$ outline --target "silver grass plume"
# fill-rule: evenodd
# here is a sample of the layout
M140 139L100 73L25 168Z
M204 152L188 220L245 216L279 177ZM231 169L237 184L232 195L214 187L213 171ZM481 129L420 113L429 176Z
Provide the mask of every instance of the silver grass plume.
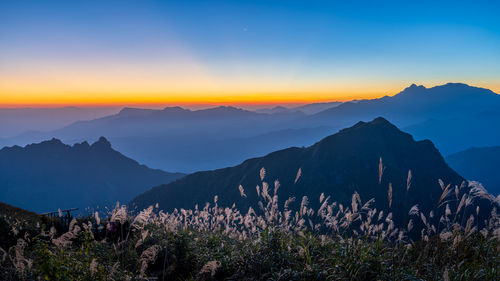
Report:
M296 177L294 181L294 183L295 185L301 176L302 174L302 171L300 167L297 172Z
M242 185L239 185L238 187L241 197L247 197L247 195L245 193L244 189Z
M392 203L392 194L393 190L392 187L392 183L389 183L388 194L388 198L389 208L391 207Z
M383 173L385 169L385 167L383 165L382 157L380 157L379 160L379 167L378 165L379 171L379 184L381 184Z
M263 166L260 170L260 177L261 181L263 181L266 175L266 171L264 167Z
M411 168L408 172L407 181L407 193L409 190L411 185L412 175Z

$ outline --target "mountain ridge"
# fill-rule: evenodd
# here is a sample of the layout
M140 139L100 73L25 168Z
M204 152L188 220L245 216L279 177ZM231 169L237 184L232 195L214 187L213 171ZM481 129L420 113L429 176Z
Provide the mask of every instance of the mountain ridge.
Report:
M219 107L197 110L190 110L179 107L169 107L154 110L124 109L121 113L89 121L77 122L58 130L45 133L27 133L12 139L0 139L3 144L23 144L37 142L54 137L59 138L66 142L72 142L97 139L100 135L106 135L118 150L152 167L173 171L191 172L219 168L240 163L245 159L263 155L267 152L292 146L305 146L340 129L351 125L358 121L369 121L378 116L382 116L411 134L416 139L431 139L437 148L445 155L465 149L470 146L491 146L500 144L500 131L490 129L500 122L500 96L490 90L459 83L449 83L428 88L413 84L395 95L375 99L326 104L332 107L315 114L307 114L293 110L279 111L274 113L259 113L234 107ZM257 137L273 133L273 137L268 140L264 139L254 142ZM303 131L297 136L289 134L287 130ZM322 133L308 128L326 128ZM243 152L241 147L245 147L248 153Z
M95 142L90 144L86 141L72 145L65 144L60 140L55 138L39 143L22 146L3 147L0 151L0 185L2 189L0 200L20 207L39 212L53 211L59 209L76 207L82 210L87 207L103 206L114 204L116 200L127 201L137 194L148 189L152 186L178 179L185 175L178 173L169 173L159 170L151 169L145 166L113 149L110 142L102 136Z
M471 100L449 99L451 95L469 98L473 97L476 99L481 98L481 102L485 99L494 100L495 105L500 104L500 95L488 89L472 86L462 83L449 83L429 88L419 85L413 84L393 96L386 96L376 99L362 100L356 103L347 102L333 108L325 110L315 115L315 118L333 114L336 116L342 113L346 115L340 117L346 118L346 116L353 115L352 111L347 111L357 108L358 112L353 112L359 114L359 111L373 111L363 114L366 116L371 116L370 119L380 115L384 112L384 108L391 108L388 112L393 111L394 113L403 115L410 113L407 111L423 110L419 107L428 106L430 102L437 102L428 110L431 115L424 118L428 119L436 116L436 111L435 107L443 106L443 104L449 106L455 103L461 106L473 106L475 102L471 104ZM409 98L417 98L417 100L412 100L408 101ZM394 107L399 105L401 108Z
M388 187L390 182L393 190L391 210L408 210L415 204L420 204L421 210L428 211L436 207L442 192L438 179L448 184L461 186L465 179L447 165L440 153L429 140L415 141L411 135L403 132L384 118L377 118L370 122L360 122L335 134L322 139L311 146L303 148L292 147L270 153L265 156L249 159L236 166L216 170L197 172L172 183L155 187L136 197L130 204L142 208L159 203L160 208L171 212L175 208L191 209L196 204L202 206L217 194L221 206L230 206L234 203L243 210L251 206L256 207L258 198L255 189L256 185L262 185L259 178L260 168L266 168L265 179L271 185L274 180L280 180L279 198L295 197L299 200L304 195L308 196L312 206L318 205L317 200L321 193L332 196L332 200L349 205L353 193L358 192L363 200L375 198L374 206L379 209L386 209L389 204ZM394 215L397 221L403 221L407 216L407 212L398 211ZM385 169L379 183L379 164L380 158ZM246 192L246 198L241 197L238 188L240 184ZM410 188L406 187L410 169L412 174ZM295 181L300 168L300 177Z

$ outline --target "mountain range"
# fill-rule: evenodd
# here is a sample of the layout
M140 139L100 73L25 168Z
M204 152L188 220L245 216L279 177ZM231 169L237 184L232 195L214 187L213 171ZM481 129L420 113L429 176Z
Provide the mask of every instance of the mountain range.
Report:
M261 156L273 151L293 146L309 146L319 139L332 134L359 121L368 121L378 116L382 116L418 139L430 139L444 156L475 146L491 146L500 145L500 131L494 129L500 121L500 95L489 90L458 83L449 83L444 85L427 88L423 86L412 85L395 95L375 99L354 101L339 103L313 104L295 108L278 107L273 109L253 111L228 106L197 110L191 110L178 107L169 107L157 110L150 109L124 108L120 112L101 118L85 121L79 121L60 129L44 132L28 132L14 137L0 140L0 145L22 145L45 140L54 137L70 143L95 140L101 136L106 136L118 150L148 166L165 170L190 173L195 171L215 169L235 165L246 159Z
M333 108L325 110L311 117L319 122L333 120L346 120L350 122L361 119L372 119L380 115L382 115L389 120L395 120L398 126L405 127L432 119L441 120L446 120L461 117L473 113L497 111L500 101L500 95L497 94L487 89L475 87L460 83L449 83L444 85L427 88L421 85L419 86L413 84L399 93L393 96L386 96L381 98L354 102L347 102Z
M333 108L343 103L341 102L326 102L322 103L313 103L300 106L291 107L277 106L270 108L264 108L255 110L256 112L261 113L266 113L270 114L279 113L302 112L308 115L312 115L330 108Z
M47 107L45 108L0 108L0 138L7 138L15 136L28 131L50 131L55 130L81 120L90 120L117 113L120 109L116 107L90 107L86 108L80 107L63 107L55 108Z
M377 99L359 101L355 103L348 102L324 111L310 117L309 123L320 125L328 124L334 120L338 124L346 125L361 120L369 120L378 116L383 116L399 127L410 133L417 139L431 139L442 153L447 155L474 146L488 146L500 144L500 131L491 129L500 121L500 96L490 90L471 86L460 83L449 83L444 85L428 88L414 84L392 97L387 96Z
M258 148L251 143L258 136L290 128L288 124L306 115L300 112L294 112L282 114L264 114L232 107L221 106L214 108L199 110L191 110L178 107L168 107L161 110L125 108L116 114L94 120L77 122L71 125L55 131L43 133L29 133L21 135L11 141L16 144L24 144L56 137L66 142L78 142L86 140L94 140L103 135L107 137L118 150L141 162L170 171L182 171L191 172L203 169L209 169L239 162L244 159L255 156L252 151L256 150L268 152L275 148L282 148L282 144L266 142L262 147ZM230 144L234 142L243 144L238 146ZM309 132L312 128L305 128Z
M106 139L102 137L92 144L86 142L78 143L72 146L62 143L58 138L22 147L18 146L6 147L0 150L0 184L1 188L0 201L4 202L37 212L45 212L68 208L78 208L82 211L86 207L106 206L113 205L116 201L127 202L138 194L147 190L153 186L170 182L185 175L177 173L169 173L159 170L150 169L114 150Z
M469 186L461 186L465 179L449 167L439 152L429 140L415 141L411 135L403 132L383 118L377 118L370 122L360 122L353 126L325 138L309 147L293 147L271 153L263 157L249 159L234 167L194 173L186 176L174 182L156 187L136 197L130 204L140 209L158 203L161 209L171 211L175 208L192 209L196 204L201 207L217 195L221 206L230 206L234 203L242 210L257 206L259 198L256 186L264 187L260 177L262 168L265 169L264 181L270 185L269 192L272 196L275 179L281 183L277 193L282 203L290 197L296 197L299 205L302 196L308 196L312 206L318 207L320 194L323 193L334 201L349 205L354 192L358 192L364 201L374 198L373 206L380 210L393 211L396 222L406 221L409 209L417 203L425 214L437 207L442 191L439 180L454 187L459 186L461 192L468 192ZM240 185L244 188L245 197L241 196ZM390 200L389 185L392 190ZM482 212L489 212L487 207ZM382 174L378 173L381 166Z

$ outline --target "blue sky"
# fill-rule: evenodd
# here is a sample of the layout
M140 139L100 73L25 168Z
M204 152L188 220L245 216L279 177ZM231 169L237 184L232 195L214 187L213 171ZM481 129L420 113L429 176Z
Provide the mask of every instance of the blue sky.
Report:
M79 93L79 85L88 85L83 94L88 95L101 89L105 93L124 92L118 87L120 81L131 81L130 77L136 77L136 84L127 85L133 92L145 87L147 92L162 92L168 95L173 92L198 93L206 89L210 93L257 92L297 92L312 94L322 92L321 96L345 98L359 95L374 96L383 94L413 82L431 85L452 81L460 81L500 90L500 5L497 1L367 1L91 1L0 1L0 81L9 84L0 90L3 94L20 93L36 95L36 89L40 89L40 95L58 91ZM62 88L49 85L57 82L57 77L77 81ZM32 85L25 89L18 84ZM81 82L76 77L86 77ZM109 87L102 86L107 80Z

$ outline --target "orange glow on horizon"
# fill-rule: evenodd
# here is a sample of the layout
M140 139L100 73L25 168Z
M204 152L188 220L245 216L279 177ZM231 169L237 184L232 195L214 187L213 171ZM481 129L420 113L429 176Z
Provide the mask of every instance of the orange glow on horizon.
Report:
M237 106L260 107L281 105L286 106L295 106L312 103L333 102L337 101L341 102L358 99L373 99L397 94L410 84L405 82L390 87L379 85L360 87L353 86L342 90L322 90L316 89L309 91L304 90L290 91L259 91L251 92L238 89L234 91L216 91L211 89L201 93L194 91L164 92L112 92L107 89L100 93L94 91L88 92L75 92L67 91L63 93L48 93L25 91L14 92L0 88L0 108L41 107L47 108L72 106L81 107L118 107L129 106L158 108L168 106L203 107L224 105L229 106ZM498 93L494 87L499 85L491 84L489 88ZM429 88L434 85L423 85ZM445 83L436 83L436 85ZM470 84L475 86L478 84Z
M370 99L395 95L413 83L422 84L427 87L444 84L448 82L462 82L470 85L484 87L500 93L500 83L495 77L471 78L467 79L458 77L433 79L422 77L417 80L409 80L402 78L391 78L375 75L349 75L341 72L316 76L301 76L290 71L288 73L275 65L262 63L254 67L245 67L244 63L235 63L228 66L228 73L222 74L197 61L192 55L185 54L175 61L159 58L154 60L124 61L108 58L101 60L49 60L37 61L23 60L0 66L0 107L50 107L73 106L89 107L96 106L149 106L156 107L164 105L196 106L205 105L248 105L252 106L275 105L293 105L322 102L345 101L356 99Z
M174 95L169 94L161 95L147 95L141 94L131 95L103 95L97 98L93 96L70 95L53 97L47 96L26 96L8 99L4 99L0 101L0 108L7 108L30 107L62 107L66 106L89 107L105 107L134 106L151 107L174 106L187 106L191 107L214 106L222 105L229 106L248 106L255 107L279 105L288 106L295 106L312 103L335 102L342 102L357 99L371 99L381 97L388 93L376 93L368 94L364 93L338 94L320 92L318 93L266 93L246 94L204 95L188 94L184 95L180 94Z
M0 67L0 107L19 107L34 106L41 107L68 106L142 106L175 105L247 105L302 104L319 102L344 101L355 99L367 99L396 94L414 81L395 81L370 77L346 77L333 75L329 78L323 77L297 77L291 74L281 73L281 75L266 70L267 66L262 66L263 74L257 71L253 74L237 73L229 77L212 72L194 59L185 59L178 63L158 62L158 65L148 61L131 65L120 61L88 62L77 61L69 67L68 62L62 61L36 63L24 62L10 66L3 74Z

